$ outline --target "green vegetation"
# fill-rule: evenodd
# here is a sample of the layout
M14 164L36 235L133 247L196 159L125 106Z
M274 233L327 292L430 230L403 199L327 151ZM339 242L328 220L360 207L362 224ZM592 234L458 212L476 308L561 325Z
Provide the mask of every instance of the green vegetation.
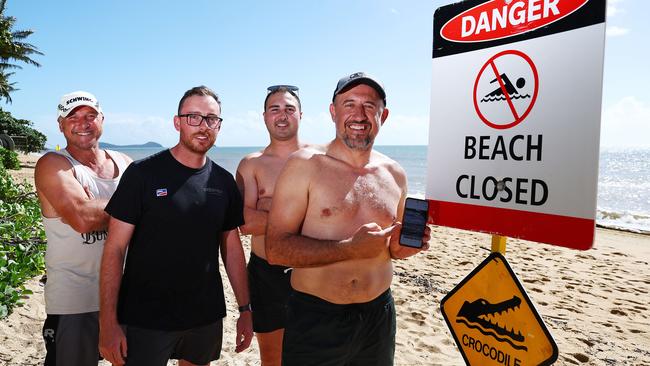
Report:
M32 55L43 55L35 46L24 41L34 32L31 30L14 30L14 26L16 22L16 18L5 15L5 8L6 0L0 0L0 98L4 98L7 103L11 103L11 93L16 90L15 83L9 81L10 77L15 73L9 71L23 68L19 63L22 63L40 67L40 64L31 58ZM11 136L23 136L27 139L25 144L24 140L20 148L26 152L38 152L43 150L46 142L46 136L32 128L32 124L30 121L13 118L10 113L0 109L0 134L6 133Z
M16 183L5 169L19 169L20 165L15 152L0 148L0 319L6 317L16 305L20 305L23 297L32 293L24 287L24 282L44 270L45 235L42 224L39 202L32 186L27 183ZM4 14L6 0L0 0L0 98L4 98L7 103L11 102L10 93L17 90L9 79L13 74L10 70L21 69L15 62L41 66L29 56L43 54L34 46L23 41L33 33L31 30L14 30L15 18ZM42 133L31 128L32 122L13 118L10 113L0 109L0 134L27 136L27 146L22 148L27 152L37 152L44 149L46 138Z
M16 170L20 169L20 163L16 152L0 147L0 166L6 169L11 169Z
M26 280L42 272L44 268L45 234L43 229L39 202L32 186L27 183L15 183L4 167L0 167L0 319L7 316L15 306L20 305L24 296L32 293L23 286Z
M33 122L26 120L14 118L9 112L0 109L0 133L6 132L7 135L14 136L26 136L26 146L21 146L21 149L25 152L39 152L45 149L45 144L47 139L45 135L31 127Z

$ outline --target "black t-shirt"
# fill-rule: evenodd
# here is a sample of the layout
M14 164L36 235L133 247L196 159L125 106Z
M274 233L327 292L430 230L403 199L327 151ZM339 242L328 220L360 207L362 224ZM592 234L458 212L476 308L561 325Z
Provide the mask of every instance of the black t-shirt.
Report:
M111 216L136 226L129 245L118 301L118 320L122 324L151 329L168 330L182 330L212 323L225 316L226 312L222 283L218 265L219 247L222 237L222 232L234 229L243 224L243 201L231 174L210 160L201 169L194 169L184 166L174 158L168 149L148 158L132 163L124 173L119 185L105 209Z

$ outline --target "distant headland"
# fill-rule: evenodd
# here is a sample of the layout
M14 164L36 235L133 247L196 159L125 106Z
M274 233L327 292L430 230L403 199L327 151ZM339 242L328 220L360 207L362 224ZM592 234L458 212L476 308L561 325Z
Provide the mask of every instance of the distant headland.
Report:
M99 142L99 147L103 149L124 148L151 148L164 147L160 144L155 142L148 142L143 144L125 145L117 145L109 143L103 142Z

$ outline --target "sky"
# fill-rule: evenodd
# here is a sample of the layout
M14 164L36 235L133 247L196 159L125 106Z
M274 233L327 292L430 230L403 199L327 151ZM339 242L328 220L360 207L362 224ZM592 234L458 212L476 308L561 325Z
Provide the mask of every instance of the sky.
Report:
M19 90L13 93L11 105L0 101L0 107L11 112L14 117L32 121L35 128L48 136L47 147L65 144L56 122L56 107L62 94L77 90L85 90L97 95L105 114L103 141L123 145L153 141L171 147L179 140L172 121L180 98L187 89L197 85L208 85L220 95L224 122L217 140L217 146L263 146L269 142L262 118L263 103L268 85L291 84L299 87L303 113L300 132L302 142L325 143L334 138L334 128L328 110L336 83L340 77L358 71L370 72L384 83L390 114L376 141L375 145L426 145L428 141L432 66L431 55L433 12L451 1L393 0L258 1L174 0L117 0L77 1L7 0L5 14L18 18L14 29L32 29L35 33L27 39L44 54L33 57L42 67L25 66L10 79ZM601 148L650 147L650 74L648 70L650 23L644 19L650 12L650 2L646 0L608 0L601 134Z

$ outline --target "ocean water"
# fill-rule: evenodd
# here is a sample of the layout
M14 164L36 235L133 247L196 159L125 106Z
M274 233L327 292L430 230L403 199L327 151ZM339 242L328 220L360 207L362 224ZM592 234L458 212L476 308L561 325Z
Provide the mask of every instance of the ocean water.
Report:
M600 154L597 208L597 224L601 226L638 232L650 233L650 149L629 149L625 150L603 149ZM376 146L377 150L399 162L406 171L409 182L409 196L424 197L426 189L426 159L427 155L426 146ZM262 149L260 147L213 147L207 155L234 175L239 161L245 154ZM118 149L136 160L140 159L162 150L162 148L130 149Z

